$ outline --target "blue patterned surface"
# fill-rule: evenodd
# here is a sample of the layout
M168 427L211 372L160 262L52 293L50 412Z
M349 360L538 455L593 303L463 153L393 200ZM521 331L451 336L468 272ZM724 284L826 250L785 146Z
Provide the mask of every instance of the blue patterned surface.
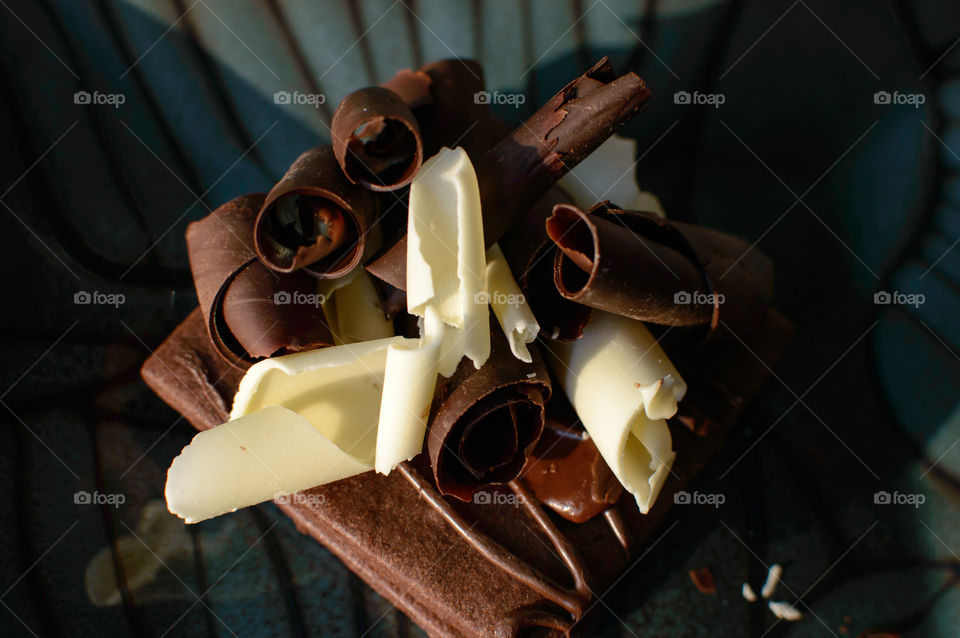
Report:
M307 0L4 0L0 5L1 246L7 258L2 315L6 358L1 387L5 418L0 459L0 621L4 635L242 635L403 636L421 633L269 504L185 529L159 505L167 463L191 437L191 429L146 389L136 374L143 359L195 305L182 234L187 224L230 197L268 188L300 151L326 139L330 111L347 91L387 78L398 68L453 55L482 59L490 89L525 93L523 108L498 107L498 115L516 123L588 63L608 54L617 70L637 69L655 93L650 109L625 128L639 142L638 182L659 195L671 217L699 221L753 239L778 265L776 305L798 325L795 346L698 488L727 496L720 509L677 508L660 541L605 598L615 614L597 635L844 636L878 628L916 636L960 636L960 320L960 30L960 10L950 2L708 1L366 1L354 3ZM798 603L803 621L776 624L770 611L739 596L745 579L758 590L772 561L786 568L777 598ZM321 92L328 98L324 107L276 105L275 91ZM709 598L692 588L687 569L710 566L719 592ZM678 90L725 96L720 108L676 104L672 95ZM120 307L74 305L77 291L124 294ZM75 504L77 490L124 495L120 507ZM125 96L120 107L74 103L80 90ZM925 296L921 305L876 305L873 295L882 291ZM920 506L875 504L879 491L924 497ZM925 97L922 105L874 103L877 91Z

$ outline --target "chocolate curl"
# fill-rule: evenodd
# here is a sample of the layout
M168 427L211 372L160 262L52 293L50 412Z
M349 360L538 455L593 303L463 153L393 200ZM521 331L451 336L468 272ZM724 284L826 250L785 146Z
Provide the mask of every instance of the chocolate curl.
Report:
M201 220L190 224L186 233L189 258L201 309L210 337L220 354L237 367L246 367L259 358L302 351L332 345L333 341L319 303L303 303L303 301L318 301L316 281L302 273L283 274L272 272L258 260L251 244L254 221L265 200L265 194L256 194L238 198L220 207Z
M561 295L554 284L554 254L558 249L546 234L545 223L552 213L554 205L571 202L569 197L558 188L554 187L500 240L499 244L523 293L541 328L541 336L561 341L571 341L579 338L590 318L591 308L571 301Z
M509 127L494 119L487 104L477 97L485 91L482 66L474 60L449 59L431 63L416 71L402 70L382 86L397 93L412 110L420 124L426 157L432 156L445 146L451 147L462 146L474 164L497 141L509 132Z
M334 153L346 177L352 182L374 191L390 191L398 189L410 183L423 162L423 147L420 129L413 114L396 93L382 87L368 87L349 94L340 104L334 113L331 127Z
M256 219L253 232L254 246L258 257L273 271L288 273L301 269L317 278L332 279L346 275L377 247L368 234L376 218L377 200L371 192L350 182L343 173L331 146L322 146L305 152L293 163L284 176L269 193Z
M773 287L773 263L742 239L717 231L694 225L664 220L654 214L613 208L609 202L601 202L585 213L573 205L557 205L546 223L547 233L559 249L554 260L554 283L561 294L572 301L642 321L669 326L704 326L712 332L721 319L738 328L749 329L766 313Z
M450 379L441 379L430 417L427 446L435 481L440 492L468 502L476 490L484 485L509 482L519 475L543 428L546 402L551 394L551 385L546 367L537 349L531 344L532 363L525 363L514 357L498 325L491 324L491 355L478 371L470 360L464 359Z
M623 494L623 487L603 459L593 441L578 424L579 420L573 408L565 398L559 395L553 398L548 405L544 430L524 469L522 479L540 501L561 516L575 523L583 523L613 506Z
M484 219L484 236L487 248L495 243L560 179L642 109L651 95L642 79L632 72L619 77L614 73L608 58L604 57L588 71L565 86L529 119L475 162ZM367 266L368 271L377 276L389 276L391 285L405 288L405 260L406 256L405 241L400 240Z

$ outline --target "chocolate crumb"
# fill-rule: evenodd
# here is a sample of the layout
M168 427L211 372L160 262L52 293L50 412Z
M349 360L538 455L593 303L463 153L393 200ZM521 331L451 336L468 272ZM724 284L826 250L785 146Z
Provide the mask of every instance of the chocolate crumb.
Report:
M716 594L716 589L713 575L709 568L705 567L701 568L688 570L690 578L697 590L704 594Z

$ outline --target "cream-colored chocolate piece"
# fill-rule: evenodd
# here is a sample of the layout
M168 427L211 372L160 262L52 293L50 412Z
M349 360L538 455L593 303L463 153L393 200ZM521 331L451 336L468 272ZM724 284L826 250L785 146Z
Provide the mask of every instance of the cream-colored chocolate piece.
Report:
M790 621L797 621L802 619L803 615L796 607L785 602L768 601L768 606L772 613L779 619Z
M675 455L669 430L665 420L676 412L676 403L684 394L686 385L653 337L642 323L595 309L581 339L569 343L557 342L550 346L556 356L547 358L556 377L604 459L627 491L633 494L642 513L648 513L670 471Z
M382 401L381 400L376 452L376 472L387 475L401 462L412 458L422 450L429 414L436 385L440 348L446 332L454 330L444 324L433 307L428 305L423 322L420 342L409 340L391 345L388 349Z
M637 210L653 212L661 217L665 217L662 205L654 194L639 189L635 179L636 159L636 141L630 138L613 135L559 181L558 186L571 197L578 206L586 210L599 201L608 200L624 210Z
M747 581L742 584L741 593L743 598L750 602L755 602L757 599L757 595Z
M783 572L781 565L777 564L773 564L769 568L766 580L762 588L761 592L762 598L770 598L775 592Z
M478 369L488 358L490 350L488 309L482 298L485 292L486 267L479 190L475 172L463 148L442 148L439 153L425 162L411 184L409 200L407 265L407 296L408 312L423 318L428 306L433 306L444 323L457 330L447 332L440 349L439 372L445 376L451 376L463 356L469 357Z
M506 336L513 355L522 361L529 363L533 360L526 346L537 338L540 328L504 257L499 245L495 244L486 252L486 280L487 298Z
M374 469L379 408L388 347L410 341L395 337L386 339L320 349L263 360L251 367L241 381L229 422L198 434L173 462L168 472L166 495L169 510L189 522L196 522L244 507Z
M329 327L337 344L349 344L391 337L394 333L392 321L388 320L384 314L379 297L370 276L363 269L357 268L351 274L351 281L346 285L337 288L325 302L323 307L329 323Z

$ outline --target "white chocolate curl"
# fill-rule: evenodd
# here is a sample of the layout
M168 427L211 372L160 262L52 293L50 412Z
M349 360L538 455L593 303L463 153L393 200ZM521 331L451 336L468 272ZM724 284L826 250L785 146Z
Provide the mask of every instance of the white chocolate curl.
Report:
M639 189L635 179L636 157L636 141L630 138L613 135L559 181L558 186L571 197L578 206L586 210L599 201L608 200L625 210L636 210L652 212L661 217L665 217L662 205L654 194Z
M250 368L240 383L229 422L196 435L173 462L168 472L165 494L169 511L192 523L298 491L365 472L374 468L379 407L388 346L411 341L398 337L332 347L263 360Z
M489 316L486 300L486 268L479 191L475 172L464 150L444 148L422 166L411 185L408 220L407 272L407 311L420 317L421 335L419 344L396 344L389 347L377 442L376 471L386 475L401 462L410 459L421 451L438 373L450 377L464 356L469 357L478 369L486 360L490 353Z
M486 252L486 285L488 300L506 336L513 355L520 360L529 363L533 361L527 346L536 339L540 329L536 320L510 269L499 245L495 244Z
M675 414L678 400L685 394L686 384L648 330L641 323L595 309L581 339L567 343L556 343L551 346L557 358L547 358L554 373L605 461L626 490L633 494L642 513L648 513L668 476L675 457L670 434L665 419Z
M446 333L440 354L439 372L445 376L451 376L464 355L469 357L478 370L490 355L488 308L482 301L485 291L486 267L479 189L475 172L465 151L461 148L454 149L442 148L439 153L425 162L413 181L409 198L407 267L407 312L424 318L427 306L433 306L443 323L458 330Z

